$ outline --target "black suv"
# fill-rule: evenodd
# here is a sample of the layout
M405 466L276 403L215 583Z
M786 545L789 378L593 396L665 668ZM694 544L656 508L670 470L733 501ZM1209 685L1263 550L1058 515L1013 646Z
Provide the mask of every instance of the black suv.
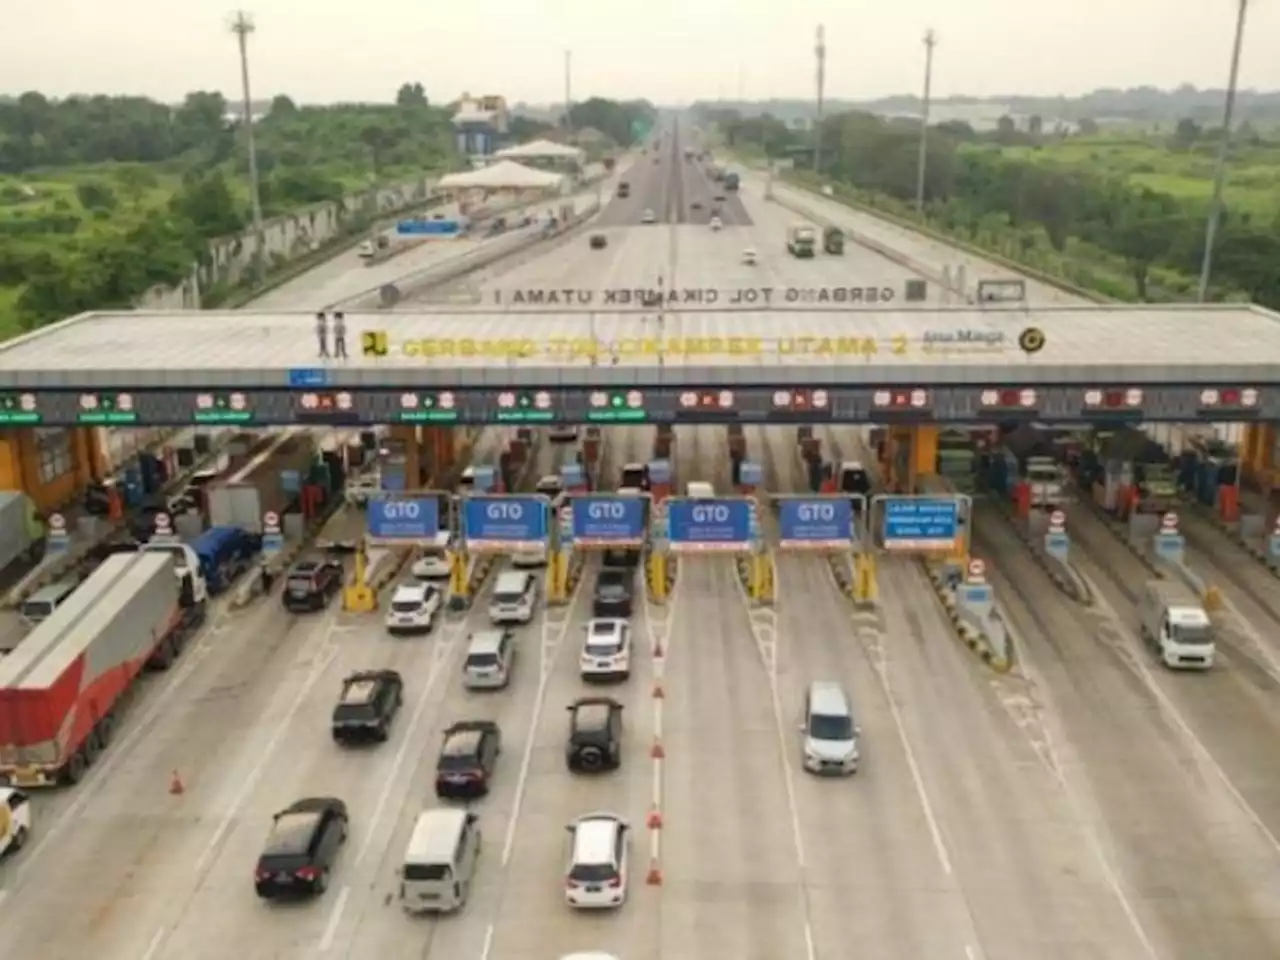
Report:
M621 763L623 724L623 706L615 700L605 697L590 697L576 700L567 709L571 716L570 731L566 751L567 765L571 771L593 773L617 769Z
M343 584L344 572L342 564L335 560L302 560L289 569L282 597L283 604L289 612L318 611L324 609L332 596L339 592Z
M599 233L591 235L589 242L591 249L604 249L607 245L607 239L605 235Z
M600 570L597 577L593 593L593 617L624 619L630 618L633 612L634 570L627 568L609 568Z
M438 798L468 799L486 795L501 749L501 733L497 723L490 721L463 721L452 725L444 732L444 740L437 763L435 790Z
M255 888L258 896L265 900L291 896L313 896L321 894L327 889L331 869L348 832L348 812L343 800L330 797L301 799L274 816L272 829L259 857L255 871Z
M348 743L372 740L383 743L387 738L390 725L403 703L403 679L397 671L387 669L356 672L344 678L340 697L332 715L332 736L337 743Z

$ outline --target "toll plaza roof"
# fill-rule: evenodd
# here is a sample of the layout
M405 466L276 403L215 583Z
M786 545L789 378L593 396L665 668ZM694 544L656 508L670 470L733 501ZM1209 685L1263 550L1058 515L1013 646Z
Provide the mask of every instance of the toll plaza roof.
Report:
M685 310L641 306L643 296L610 297L599 291L569 301L601 304L599 311L580 308L379 312L346 315L348 360L318 360L315 314L214 311L87 313L0 344L0 383L8 387L63 390L127 387L135 389L434 386L456 388L525 385L683 385L892 384L917 386L981 384L1218 384L1280 387L1280 314L1252 305L1103 305L1034 307L915 306L722 308ZM717 300L732 304L731 291Z

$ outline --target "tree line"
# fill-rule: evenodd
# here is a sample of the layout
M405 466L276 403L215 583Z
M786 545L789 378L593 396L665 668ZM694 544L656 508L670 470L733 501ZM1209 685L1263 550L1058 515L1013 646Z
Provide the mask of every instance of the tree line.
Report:
M1131 289L1099 292L1141 300L1153 296L1153 276L1162 269L1188 278L1198 276L1203 255L1207 203L1135 185L1113 171L1054 163L1051 159L1004 150L1008 145L1037 145L1041 138L1033 131L1021 132L1004 122L991 134L979 135L964 123L949 122L931 128L925 183L925 216L933 226L976 243L997 233L1028 255L1040 245L1062 255L1078 243L1106 252L1122 262L1131 280ZM919 122L888 120L867 113L851 112L826 118L823 125L820 178L895 201L902 210L916 198ZM1219 296L1240 293L1261 304L1280 308L1280 216L1273 210L1257 211L1228 199L1214 256L1214 293ZM715 124L730 147L754 149L776 159L794 159L799 167L813 167L814 136L769 116L744 117L733 111L705 107L699 112L703 122ZM1190 122L1180 124L1173 138L1195 136L1198 128Z

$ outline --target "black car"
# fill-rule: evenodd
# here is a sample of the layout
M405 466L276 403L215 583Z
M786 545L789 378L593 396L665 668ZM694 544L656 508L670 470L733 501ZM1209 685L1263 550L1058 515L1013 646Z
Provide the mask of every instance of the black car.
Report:
M607 568L598 573L593 593L593 617L626 619L633 614L634 571L628 568Z
M289 612L319 611L325 608L332 597L341 590L344 577L343 566L336 560L325 559L321 560L307 560L296 563L288 572L282 598L283 605Z
M453 724L445 731L444 740L438 760L435 787L437 797L444 799L468 799L486 795L501 749L501 733L497 724L491 721L464 721Z
M345 803L338 798L322 797L299 800L274 816L272 829L260 854L255 871L255 890L262 899L320 895L327 889L330 874L338 852L348 835L348 813Z
M332 715L332 736L337 743L348 743L373 741L383 742L387 739L390 725L403 703L403 679L397 671L386 669L356 672L343 679L341 695Z
M623 727L623 706L615 699L604 697L590 697L576 700L567 709L571 716L569 737L566 749L566 762L571 771L592 773L618 769L621 763Z
M601 564L604 569L633 570L641 564L643 558L642 551L638 549L619 547L610 547L603 550Z
M607 238L602 234L593 234L590 238L589 242L591 249L604 249L607 245Z

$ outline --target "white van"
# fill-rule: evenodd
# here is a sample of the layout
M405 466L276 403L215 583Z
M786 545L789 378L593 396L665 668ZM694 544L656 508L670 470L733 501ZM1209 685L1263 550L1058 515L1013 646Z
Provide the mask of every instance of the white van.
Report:
M853 714L848 697L840 686L833 682L813 682L806 692L803 721L800 728L803 736L803 767L811 773L830 775L850 775L856 772L860 758L859 741L861 733Z
M399 584L395 590L385 620L385 628L392 634L408 634L428 632L433 629L436 617L442 606L441 592L436 586L426 583L414 582Z
M714 499L716 495L712 484L704 481L689 481L686 487L686 494L688 498L695 499Z
M80 584L79 580L67 579L42 588L23 601L20 610L20 617L29 626L34 626L49 618L53 613L75 590Z
M1210 669L1215 657L1215 643L1213 626L1199 596L1183 583L1167 580L1152 580L1146 584L1139 610L1141 634L1144 640L1153 647L1165 665L1175 669Z
M405 911L412 913L447 912L455 910L464 905L469 895L481 846L481 834L478 815L463 809L442 808L424 811L417 817L401 866L400 900Z
M491 622L496 625L516 623L525 624L533 619L537 605L538 591L538 581L534 575L524 570L509 570L499 574L491 595L488 611Z
M488 690L505 688L510 682L515 656L515 642L512 634L505 630L486 630L474 634L469 638L467 654L464 664L464 688L476 690Z

